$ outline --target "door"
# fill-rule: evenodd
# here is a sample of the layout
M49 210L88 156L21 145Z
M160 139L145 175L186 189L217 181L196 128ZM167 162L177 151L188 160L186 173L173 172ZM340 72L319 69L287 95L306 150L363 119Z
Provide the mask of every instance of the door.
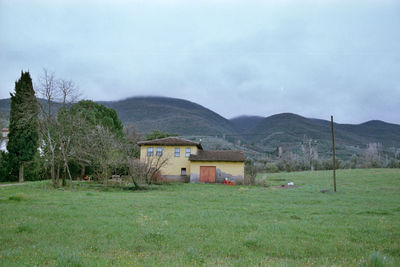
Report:
M200 166L200 182L211 183L215 183L216 181L216 166Z

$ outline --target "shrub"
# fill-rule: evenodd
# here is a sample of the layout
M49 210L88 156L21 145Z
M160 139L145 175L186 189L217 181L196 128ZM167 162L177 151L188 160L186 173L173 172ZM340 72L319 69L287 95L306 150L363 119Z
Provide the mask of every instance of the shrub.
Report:
M258 179L255 181L255 185L260 186L266 187L268 186L267 183L267 179L266 175L260 179Z
M257 173L257 169L255 166L253 161L249 160L248 159L245 163L245 175L244 180L245 184L249 185L253 185L255 184L255 180Z
M267 163L266 166L266 171L270 173L274 173L279 172L279 168L273 163Z
M400 166L400 162L393 158L388 162L388 163L386 167L389 168L399 168Z
M166 178L162 175L161 175L160 171L157 171L152 178L152 183L157 184L167 184L168 182Z

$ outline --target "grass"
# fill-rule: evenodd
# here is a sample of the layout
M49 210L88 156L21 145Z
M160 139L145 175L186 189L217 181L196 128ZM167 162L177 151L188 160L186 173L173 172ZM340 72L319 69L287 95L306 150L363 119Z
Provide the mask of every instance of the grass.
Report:
M224 265L246 266L250 265L285 266L400 266L400 169L374 169L369 170L338 170L337 175L338 192L319 193L321 189L332 189L331 172L309 172L262 174L257 178L264 179L269 187L254 187L201 184L177 184L158 186L154 190L132 191L115 188L106 191L100 186L91 186L87 183L77 184L74 190L51 190L47 181L0 188L0 266L107 266L111 265L132 266L143 265L147 266L172 265L177 266ZM281 190L280 185L289 182L294 182L295 188Z

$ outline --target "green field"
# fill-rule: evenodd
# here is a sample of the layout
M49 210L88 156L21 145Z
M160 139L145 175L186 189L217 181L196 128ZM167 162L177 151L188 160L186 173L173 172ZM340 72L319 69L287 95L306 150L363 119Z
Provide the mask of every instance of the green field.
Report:
M338 192L320 193L321 189L332 189L331 172L304 172L268 174L265 179L269 187L255 186L235 186L196 184L177 184L158 186L146 191L133 191L93 186L87 183L77 184L74 190L51 189L47 181L18 186L0 187L0 266L95 266L118 265L125 266L150 265L157 266L164 265L187 266L197 265L246 266L250 265L273 266L362 266L375 263L391 266L400 266L400 169L375 169L371 170L341 170L337 172ZM277 187L292 180L296 187L288 190ZM264 179L266 175L260 175L258 179Z

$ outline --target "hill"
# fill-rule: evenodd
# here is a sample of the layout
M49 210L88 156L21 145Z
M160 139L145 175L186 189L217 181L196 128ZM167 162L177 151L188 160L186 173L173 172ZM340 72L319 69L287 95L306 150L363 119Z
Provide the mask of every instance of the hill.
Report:
M108 107L115 109L119 117L124 124L129 123L133 124L141 133L149 132L154 129L160 130L181 135L215 135L232 134L236 132L231 122L214 112L200 105L186 100L173 98L161 97L133 97L124 100L112 102L103 101L98 103L103 104Z
M198 140L202 139L206 148L215 149L243 149L249 157L260 158L274 154L278 146L288 151L301 152L302 146L312 140L312 146L316 148L321 158L331 154L331 136L330 121L303 117L292 113L283 113L267 117L253 116L241 116L229 120L210 110L198 104L181 99L162 97L134 97L118 101L103 101L97 102L116 110L121 121L125 124L132 124L141 133L146 133L156 129L167 132ZM400 153L400 125L375 120L359 124L341 124L335 123L335 137L338 156L343 159L348 159L354 154L359 154L366 148L369 143L378 143L382 144L383 149L390 152L392 156ZM3 118L8 118L10 99L0 99L0 112Z
M289 113L282 113L261 119L249 117L246 125L245 117L241 117L239 126L247 125L247 129L239 132L245 136L247 141L252 144L265 151L273 152L277 147L283 147L289 150L296 150L300 149L301 145L312 140L321 155L329 155L331 150L331 134L330 121L318 119L312 119ZM335 134L335 139L338 155L344 158L348 158L353 154L359 154L361 150L365 149L369 143L380 143L385 148L395 147L400 148L400 125L392 124L381 121L370 121L362 124L334 124ZM238 119L233 119L236 123L237 126ZM238 132L243 128L237 127Z
M264 117L258 116L252 116L245 115L241 116L230 119L230 121L238 132L243 133L243 134L246 133L252 128L259 123L264 119Z
M237 132L231 122L218 114L200 105L186 100L173 98L161 97L134 97L118 101L99 101L99 103L111 108L115 109L119 117L124 124L132 124L141 133L146 133L155 129L177 134L182 135L214 135L233 134ZM9 114L10 99L0 99L0 112L6 116Z

